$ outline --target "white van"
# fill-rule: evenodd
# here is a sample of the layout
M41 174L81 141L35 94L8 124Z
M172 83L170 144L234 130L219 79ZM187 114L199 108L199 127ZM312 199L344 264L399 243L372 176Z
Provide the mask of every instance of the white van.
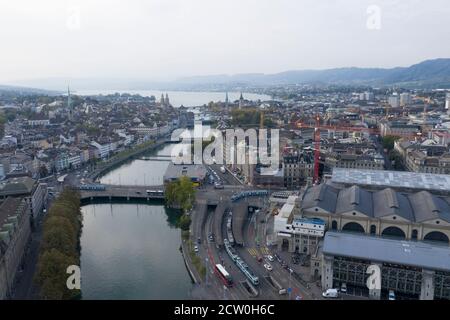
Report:
M328 289L324 292L322 294L323 297L326 298L337 298L339 295L338 290L334 288L332 289Z
M389 290L388 299L389 300L396 300L394 291L393 290Z
M285 289L280 289L279 291L279 295L283 295L287 294L287 290Z

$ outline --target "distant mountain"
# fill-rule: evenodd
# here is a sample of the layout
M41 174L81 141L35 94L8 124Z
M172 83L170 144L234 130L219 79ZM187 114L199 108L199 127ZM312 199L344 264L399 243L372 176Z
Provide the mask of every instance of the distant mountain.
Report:
M236 90L246 86L265 86L299 84L320 84L353 85L358 86L363 85L379 87L390 86L396 86L408 88L450 88L450 59L436 59L422 62L409 67L385 68L360 68L354 67L319 70L295 70L272 74L255 73L230 75L221 74L217 75L188 77L172 81L152 81L148 79L106 78L51 78L22 81L15 83L22 86L46 88L51 90L66 91L68 84L74 92L81 90L169 90L215 91Z
M55 95L59 93L55 91L44 90L46 89L41 89L26 87L18 86L0 85L0 94L3 93L10 93L26 95L34 94Z
M388 86L395 85L407 87L441 87L450 88L450 59L437 59L433 60L429 60L407 67L399 67L390 69L376 68L357 68L355 67L320 70L309 70L289 71L273 74L251 74L223 75L182 78L174 83L184 86L190 85L221 84L273 85L302 84L334 84Z

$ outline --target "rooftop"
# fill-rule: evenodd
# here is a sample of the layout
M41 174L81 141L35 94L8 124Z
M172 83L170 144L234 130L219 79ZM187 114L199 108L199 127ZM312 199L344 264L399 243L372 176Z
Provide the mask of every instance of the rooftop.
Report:
M450 271L450 247L435 245L424 242L402 241L371 236L338 232L327 232L324 239L323 252L326 255L331 255L362 259L375 262L384 262L422 268L433 270Z
M23 199L21 198L8 197L7 199L0 204L0 229L4 223L8 223L8 218L17 214L16 212L22 202Z
M416 189L434 191L441 191L450 192L450 175L396 171L366 170L358 169L334 168L331 181L335 183L353 184L370 186L385 187L399 188Z
M0 195L12 195L31 194L33 190L33 188L36 182L37 181L27 176L23 177L19 177L11 178L5 181L0 184Z
M389 188L374 191L355 185L345 188L340 188L327 184L322 184L308 188L304 193L301 205L303 210L314 210L318 208L331 214L339 215L351 212L357 212L370 218L398 217L404 220L418 223L441 220L450 223L450 198L442 196L434 195L427 191L411 192L402 192Z
M199 181L204 179L207 173L207 171L204 165L190 164L175 164L170 162L168 166L164 175L164 181L176 180L184 176L190 177L191 179Z

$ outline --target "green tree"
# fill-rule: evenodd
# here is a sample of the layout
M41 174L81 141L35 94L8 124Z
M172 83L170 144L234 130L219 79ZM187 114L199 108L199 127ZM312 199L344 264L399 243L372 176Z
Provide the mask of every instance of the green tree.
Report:
M187 177L184 176L177 180L178 181L170 182L166 187L166 191L165 193L166 197L166 201L168 205L174 207L178 207L183 210L184 213L190 210L193 206L195 199L195 189L193 184L191 180Z
M46 166L45 165L41 165L43 166L40 166L39 171L39 176L42 178L48 176L48 170Z
M187 229L188 231L191 223L191 219L189 215L183 214L179 219L178 224L179 228L186 231Z
M80 197L77 191L69 189L64 189L52 205L44 222L42 239L40 247L40 251L37 268L34 280L39 285L41 297L45 299L71 299L80 297L80 290L69 290L65 284L69 275L66 272L68 266L75 265L80 265L79 256L79 238L81 231Z
M394 146L394 142L401 138L397 136L385 136L384 138L383 136L382 142L383 148L387 149L389 151L393 150Z
M69 290L66 285L67 279L69 275L66 272L68 266L77 264L77 262L74 258L64 254L55 249L51 249L51 250L43 252L39 259L37 270L36 282L40 285L40 294L43 299L70 299L78 297L80 294L80 290Z

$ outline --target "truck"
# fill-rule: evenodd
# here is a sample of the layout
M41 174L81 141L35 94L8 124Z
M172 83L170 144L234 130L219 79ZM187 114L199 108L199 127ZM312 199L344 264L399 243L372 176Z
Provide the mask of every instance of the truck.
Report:
M221 166L220 169L220 170L224 175L226 172L225 166Z

